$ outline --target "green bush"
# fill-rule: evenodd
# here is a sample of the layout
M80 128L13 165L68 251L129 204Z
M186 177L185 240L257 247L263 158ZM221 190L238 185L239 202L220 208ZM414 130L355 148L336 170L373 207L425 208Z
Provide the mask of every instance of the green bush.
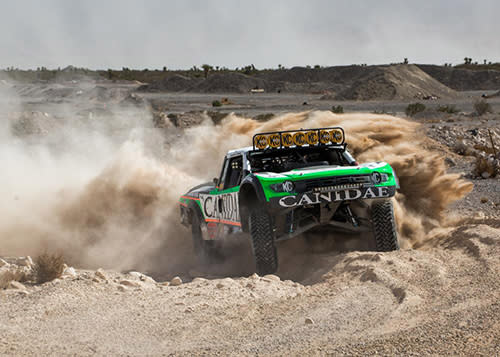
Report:
M215 107L221 107L222 105L220 101L219 100L215 100L212 102L212 106Z
M413 104L409 104L405 110L405 114L410 117L415 115L416 114L425 110L426 108L424 104L420 103L411 103Z
M338 106L332 106L332 109L331 110L333 113L340 114L344 113L344 110L342 106L340 105L336 105Z
M487 113L491 113L493 112L491 106L486 100L482 99L483 100L477 101L474 104L474 108L478 115L480 115L480 116Z
M441 105L443 106L439 106L437 110L440 112L442 112L450 114L455 114L459 112L459 110L453 105Z

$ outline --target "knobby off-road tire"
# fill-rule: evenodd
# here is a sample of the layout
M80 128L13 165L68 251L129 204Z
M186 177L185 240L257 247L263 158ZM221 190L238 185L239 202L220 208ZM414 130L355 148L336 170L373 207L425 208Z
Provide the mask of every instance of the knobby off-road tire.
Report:
M194 252L198 259L203 263L212 263L221 259L220 254L217 248L215 241L203 240L202 236L201 227L201 217L199 212L193 212L192 219L192 225L191 223L192 232L193 246Z
M250 229L252 243L253 253L255 261L257 274L261 275L272 274L276 272L278 265L277 251L274 243L272 219L268 213L262 210L253 210L250 215L249 225Z
M371 209L371 216L376 250L382 252L399 250L399 246L392 202L389 200L381 200L373 203Z

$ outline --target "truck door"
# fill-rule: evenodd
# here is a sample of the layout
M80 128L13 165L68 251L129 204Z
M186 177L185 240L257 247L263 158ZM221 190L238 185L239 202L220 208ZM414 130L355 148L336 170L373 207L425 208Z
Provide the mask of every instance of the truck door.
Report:
M239 209L238 198L239 187L243 177L243 159L241 155L225 159L217 187L209 194L200 195L201 202L210 239L216 239L241 228Z
M215 193L216 197L216 205L218 224L219 228L218 231L219 235L228 233L234 231L234 227L241 227L239 211L238 197L239 187L243 177L243 159L241 155L239 155L226 160L224 168L221 175L219 186Z

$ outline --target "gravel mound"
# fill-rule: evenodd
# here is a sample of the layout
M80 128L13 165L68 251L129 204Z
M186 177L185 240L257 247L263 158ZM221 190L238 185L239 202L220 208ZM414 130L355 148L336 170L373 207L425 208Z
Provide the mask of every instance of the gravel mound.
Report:
M181 92L187 90L187 89L197 85L202 79L192 78L176 74L158 81L152 82L154 83L144 85L138 88L139 91L154 92L160 91L171 92Z
M9 113L9 119L12 133L15 135L20 137L34 135L36 136L49 134L54 128L58 127L57 119L48 113L36 111L24 111L26 112L14 113Z
M204 93L248 93L252 89L259 88L268 91L272 90L273 84L265 80L238 73L227 73L221 74L217 73L209 76L207 79L200 82L196 85L188 89L189 92Z
M440 83L414 65L395 65L397 66L381 67L375 68L372 72L356 81L349 87L336 96L336 100L405 100L424 99L429 97L448 98L453 98L459 95L453 90Z

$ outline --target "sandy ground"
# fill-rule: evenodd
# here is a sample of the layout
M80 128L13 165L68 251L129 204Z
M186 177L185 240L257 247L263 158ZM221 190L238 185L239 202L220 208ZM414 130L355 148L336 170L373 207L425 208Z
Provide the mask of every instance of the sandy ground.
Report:
M67 269L62 278L40 285L27 283L16 288L0 289L0 355L328 355L475 355L492 356L500 354L500 216L499 211L500 191L498 178L485 180L471 177L475 189L450 209L449 217L463 217L429 237L415 249L384 253L354 251L347 253L307 249L291 249L280 255L280 269L275 276L252 276L249 257L236 255L240 268L222 276L209 271L178 272L185 283L164 282L171 274L149 273L155 280L140 273L77 269ZM466 126L467 130L485 123L464 117L453 124L445 119L435 121L421 120L426 133L439 142L429 141L429 145L441 150L455 163L448 168L452 172L470 172L471 161L448 151L446 137L441 140L434 135L443 131L442 125ZM242 96L238 109L250 114L304 109L297 96L281 97L260 97ZM198 109L208 105L213 95L166 97L162 97L173 110ZM379 110L381 105L391 111L401 111L405 103L353 103L343 103L348 109L366 111ZM319 109L331 103L306 98L311 109ZM51 109L57 104L36 102L25 106ZM472 105L471 98L459 103L464 110ZM487 125L497 128L499 120L494 118ZM488 197L487 202L481 202L480 197Z
M5 355L162 355L166 354L187 355L215 354L220 355L306 355L329 354L353 355L394 354L480 355L493 356L500 352L500 261L500 220L471 222L445 233L439 243L416 250L405 250L389 253L353 252L342 254L317 254L307 257L313 264L303 264L305 259L297 258L298 281L280 280L277 276L210 279L198 278L178 286L166 286L135 275L106 272L98 278L93 271L77 271L75 275L38 286L27 286L27 291L5 290L0 293L0 354Z

